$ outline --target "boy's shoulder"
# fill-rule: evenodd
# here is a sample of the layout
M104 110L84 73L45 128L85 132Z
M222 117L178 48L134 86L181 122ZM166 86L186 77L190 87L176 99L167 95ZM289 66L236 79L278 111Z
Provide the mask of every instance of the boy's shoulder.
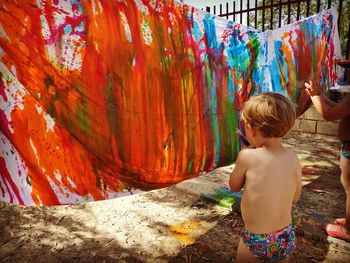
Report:
M240 151L239 155L243 156L243 157L247 156L251 157L256 155L257 156L265 153L266 151L267 150L263 147L258 147L260 148L245 148ZM297 155L295 151L289 148L285 147L282 148L282 153L284 153L293 156L297 157ZM280 155L281 153L280 151L277 153L276 154Z
M288 158L284 158L289 161L286 162L293 166L298 167L299 167L298 170L300 167L300 161L296 152L292 149L284 147L285 155Z
M241 155L250 155L255 153L257 149L255 148L246 148L242 149L239 153Z
M297 155L295 151L289 148L285 147L283 147L288 155L289 153L290 155L295 157L296 159L297 157Z
M257 156L258 153L259 155L260 149L258 148L246 148L242 149L239 153L238 157L241 159L247 159L251 160L255 157L253 156Z

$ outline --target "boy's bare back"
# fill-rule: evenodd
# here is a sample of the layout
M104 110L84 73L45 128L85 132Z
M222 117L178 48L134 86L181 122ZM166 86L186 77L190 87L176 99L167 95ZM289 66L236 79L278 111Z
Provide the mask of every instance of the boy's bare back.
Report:
M291 209L292 203L298 201L300 194L300 176L301 170L299 161L296 155L293 151L281 146L273 149L265 147L253 149L245 149L240 152L239 161L246 165L245 182L241 205L242 215L247 230L254 233L270 233L274 231L282 229L291 223Z

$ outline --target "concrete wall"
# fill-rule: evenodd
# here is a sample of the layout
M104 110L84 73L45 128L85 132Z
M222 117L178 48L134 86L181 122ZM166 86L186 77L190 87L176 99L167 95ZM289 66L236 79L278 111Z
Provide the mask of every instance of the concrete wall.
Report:
M313 106L298 118L292 130L307 133L320 134L330 135L337 136L338 122L328 122L323 119L320 114L316 111L314 107Z

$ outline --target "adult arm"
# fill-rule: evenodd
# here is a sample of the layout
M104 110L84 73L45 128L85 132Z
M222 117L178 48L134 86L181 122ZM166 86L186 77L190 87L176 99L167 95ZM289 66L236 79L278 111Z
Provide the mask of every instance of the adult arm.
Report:
M339 103L337 103L333 101L323 94L322 95L325 102L329 107L333 107L337 105Z
M330 121L338 120L343 118L350 114L350 95L347 95L343 101L339 103L330 103L326 97L322 94L321 95L321 90L318 84L314 84L310 81L309 83L305 83L306 91L309 94L312 101L316 109L325 120Z

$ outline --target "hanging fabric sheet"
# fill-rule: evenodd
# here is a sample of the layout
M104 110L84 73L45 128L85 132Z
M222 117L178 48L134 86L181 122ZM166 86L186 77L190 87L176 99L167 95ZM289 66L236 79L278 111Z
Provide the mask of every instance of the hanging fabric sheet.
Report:
M336 25L337 13L331 9L279 29L263 32L212 15L198 9L169 0L91 1L66 0L46 1L29 0L17 1L10 0L1 2L0 14L0 200L27 205L54 205L106 199L124 195L137 189L146 190L161 188L198 176L215 168L233 163L239 150L239 142L235 133L239 120L239 111L242 105L252 94L270 91L280 92L292 99L300 115L311 104L302 88L305 81L319 77L326 86L335 80L333 58L340 51Z

